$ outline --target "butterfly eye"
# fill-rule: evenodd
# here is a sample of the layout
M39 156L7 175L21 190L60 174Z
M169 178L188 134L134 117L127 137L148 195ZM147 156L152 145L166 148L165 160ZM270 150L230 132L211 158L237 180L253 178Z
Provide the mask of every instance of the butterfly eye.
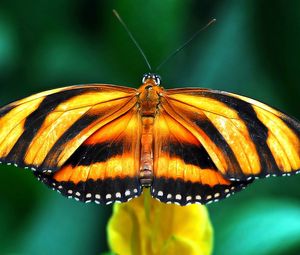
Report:
M146 79L146 75L143 75L142 82L143 83L145 83Z
M159 86L161 82L161 77L157 75L154 77L154 78L156 85Z
M142 83L145 83L147 79L153 78L152 77L150 73L145 73L147 74L144 74L142 79Z

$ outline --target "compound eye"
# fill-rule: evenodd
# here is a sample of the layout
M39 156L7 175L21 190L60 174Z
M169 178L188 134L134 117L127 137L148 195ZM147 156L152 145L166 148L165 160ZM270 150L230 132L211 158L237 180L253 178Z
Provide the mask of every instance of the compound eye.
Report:
M147 73L148 74L144 74L142 79L142 83L145 83L146 80L149 79L149 74Z
M155 82L159 87L161 80L159 76L157 76L153 79L155 79Z

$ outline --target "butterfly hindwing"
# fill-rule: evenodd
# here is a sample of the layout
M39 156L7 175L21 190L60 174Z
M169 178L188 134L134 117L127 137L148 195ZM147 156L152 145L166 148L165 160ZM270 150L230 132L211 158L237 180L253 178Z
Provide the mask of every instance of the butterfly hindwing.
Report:
M116 119L99 128L96 132L83 142L71 156L57 172L53 174L45 174L41 173L37 174L38 178L51 187L57 190L66 196L71 197L86 202L93 201L97 203L103 203L107 204L116 201L124 202L133 197L138 196L141 192L141 188L138 177L138 170L140 146L139 142L140 136L140 118L137 112L137 107L135 107Z
M181 121L197 138L203 146L215 164L219 172L232 181L245 181L262 177L288 175L299 172L300 166L300 128L299 123L286 115L266 105L254 100L241 96L229 93L204 89L173 89L168 91L167 95L165 98L164 108L174 117Z
M219 200L229 196L233 193L239 191L252 181L233 182L226 179L218 170L208 153L194 134L190 131L188 126L181 124L179 119L173 116L166 110L167 106L164 104L165 108L161 108L159 113L156 117L154 128L154 178L151 189L151 195L163 202L177 203L181 205L192 203L200 203L204 204Z

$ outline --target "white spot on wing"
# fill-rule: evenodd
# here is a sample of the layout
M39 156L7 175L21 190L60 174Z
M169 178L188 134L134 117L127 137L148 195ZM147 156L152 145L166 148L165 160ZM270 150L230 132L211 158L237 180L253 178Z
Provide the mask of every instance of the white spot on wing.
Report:
M218 198L220 195L220 193L215 193L214 196L216 198Z
M183 197L179 194L176 194L175 199L177 200L181 200L182 198Z
M209 200L213 197L210 195L209 195L205 198L208 200Z
M163 191L158 191L157 196L163 196Z

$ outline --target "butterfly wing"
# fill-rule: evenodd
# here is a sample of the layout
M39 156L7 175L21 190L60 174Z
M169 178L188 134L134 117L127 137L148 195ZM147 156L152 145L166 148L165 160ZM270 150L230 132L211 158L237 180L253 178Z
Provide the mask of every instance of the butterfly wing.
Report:
M139 121L136 108L136 93L135 89L106 85L87 85L83 86L74 86L41 93L10 104L0 110L0 159L2 163L18 165L18 166L32 169L37 177L45 183L65 195L72 196L83 201L92 200L105 203L115 200L123 201L133 196L133 189L138 195L139 189L134 166L139 148Z
M166 102L168 109L172 109L177 114L184 124L190 127L206 150L218 169L225 177L236 181L262 177L288 175L299 172L300 166L300 124L294 119L260 102L241 96L225 92L202 89L174 89L167 92Z
M153 185L151 192L153 196L165 202L173 202L183 204L196 202L205 203L226 197L244 187L255 179L271 176L291 175L300 171L300 124L292 118L260 102L244 97L229 93L204 89L171 89L164 93L161 99L161 106L155 126L155 169Z

